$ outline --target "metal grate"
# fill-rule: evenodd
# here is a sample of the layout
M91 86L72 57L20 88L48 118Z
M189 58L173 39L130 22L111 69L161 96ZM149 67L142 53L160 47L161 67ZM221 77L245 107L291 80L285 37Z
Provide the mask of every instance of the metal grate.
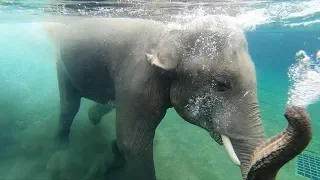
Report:
M297 174L308 178L312 180L320 180L320 154L313 152L305 150L304 152L297 156Z

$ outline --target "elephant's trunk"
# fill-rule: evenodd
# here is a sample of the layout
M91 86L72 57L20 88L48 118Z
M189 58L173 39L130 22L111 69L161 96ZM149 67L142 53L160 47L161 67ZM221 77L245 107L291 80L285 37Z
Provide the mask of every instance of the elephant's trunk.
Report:
M239 159L241 163L240 165L241 173L243 177L244 180L246 179L251 166L250 164L251 160L251 156L253 153L256 147L258 147L261 143L265 141L265 137L263 136L257 136L255 137L251 135L250 138L237 140L232 139L232 144L236 154ZM260 134L260 135L264 133L257 133L257 135Z
M289 161L302 152L310 142L312 136L310 119L306 111L302 108L294 106L288 106L286 109L285 116L288 122L287 128L280 134L276 136L271 138L256 148L256 149L252 156L251 160L250 169L247 176L246 180L275 180L277 173L282 166Z
M263 142L267 139L266 138L261 118L260 117L260 113L259 108L257 103L252 103L252 104L245 106L250 108L238 110L243 113L237 114L238 120L232 121L232 125L229 127L235 127L228 131L232 146L240 162L241 173L244 179L246 179L248 173L250 168L251 156L256 148Z

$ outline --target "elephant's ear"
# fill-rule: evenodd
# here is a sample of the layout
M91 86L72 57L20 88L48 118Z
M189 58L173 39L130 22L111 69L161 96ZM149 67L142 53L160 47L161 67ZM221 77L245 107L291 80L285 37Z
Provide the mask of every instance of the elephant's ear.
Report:
M164 71L173 71L177 68L178 62L176 58L164 57L160 57L160 54L156 52L151 52L153 53L146 53L146 57L148 61L149 61L151 65L156 66L158 68L159 68Z
M156 67L162 71L162 73L168 73L172 75L172 73L176 73L176 70L181 60L180 35L182 34L180 30L170 30L170 32L165 36L162 39L156 46L145 53L146 58L152 66Z

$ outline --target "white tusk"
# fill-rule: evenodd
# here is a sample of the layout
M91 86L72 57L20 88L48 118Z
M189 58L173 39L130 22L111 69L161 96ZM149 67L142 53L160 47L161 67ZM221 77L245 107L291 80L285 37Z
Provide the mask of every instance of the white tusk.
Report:
M238 155L236 155L230 140L227 136L223 135L221 135L221 136L223 143L224 147L225 147L228 154L230 158L235 165L240 166L240 162L237 156Z

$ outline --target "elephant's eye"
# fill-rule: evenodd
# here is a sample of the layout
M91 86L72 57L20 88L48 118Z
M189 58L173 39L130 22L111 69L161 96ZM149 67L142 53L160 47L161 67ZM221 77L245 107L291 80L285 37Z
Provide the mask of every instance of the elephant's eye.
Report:
M227 91L231 89L231 87L230 83L221 82L217 82L216 85L217 91L219 92L223 92Z

